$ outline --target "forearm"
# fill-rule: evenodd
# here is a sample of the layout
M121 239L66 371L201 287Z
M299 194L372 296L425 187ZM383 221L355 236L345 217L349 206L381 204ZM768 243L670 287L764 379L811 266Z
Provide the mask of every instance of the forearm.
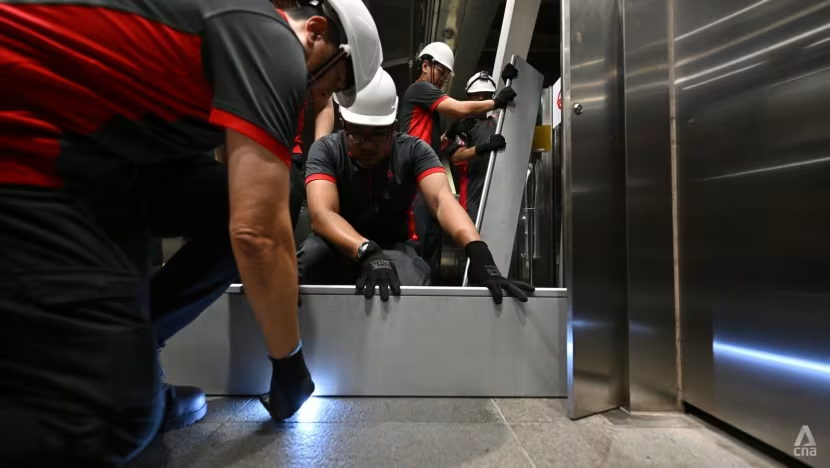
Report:
M325 211L321 213L312 213L311 220L312 230L318 235L333 244L342 254L348 258L354 258L360 245L368 240L360 234L341 216L337 212L331 211Z
M292 352L300 340L299 327L297 316L297 275L296 252L288 211L280 215L285 217L276 229L266 237L238 231L232 235L232 246L245 291L247 301L250 305L262 330L268 350L273 357L282 357Z
M457 164L471 159L476 156L476 151L475 147L471 147L467 148L461 148L456 151L451 157L452 163Z
M441 226L459 246L464 247L470 242L481 239L473 223L465 211L454 197L444 197L439 202L435 214L438 221Z

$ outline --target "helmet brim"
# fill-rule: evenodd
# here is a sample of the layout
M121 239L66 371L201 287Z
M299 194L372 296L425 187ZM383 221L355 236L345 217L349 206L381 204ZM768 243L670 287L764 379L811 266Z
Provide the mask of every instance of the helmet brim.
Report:
M397 116L396 112L382 116L367 116L351 112L346 107L340 107L341 116L345 122L355 125L370 126L388 126L394 124Z

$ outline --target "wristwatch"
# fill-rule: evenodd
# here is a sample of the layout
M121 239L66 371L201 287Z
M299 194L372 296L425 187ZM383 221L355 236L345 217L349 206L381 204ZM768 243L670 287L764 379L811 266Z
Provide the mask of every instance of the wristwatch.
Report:
M368 249L369 245L369 241L366 241L361 244L358 248L354 260L357 262L361 261L361 260L365 254Z

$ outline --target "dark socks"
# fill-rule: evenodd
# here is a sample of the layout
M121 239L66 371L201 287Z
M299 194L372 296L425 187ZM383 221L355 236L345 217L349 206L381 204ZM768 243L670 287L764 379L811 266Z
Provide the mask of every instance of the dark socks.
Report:
M293 416L314 391L315 387L310 374L304 360L302 348L298 347L293 353L286 357L279 359L269 358L272 363L272 375L270 392L259 399L269 412L274 420L281 421Z

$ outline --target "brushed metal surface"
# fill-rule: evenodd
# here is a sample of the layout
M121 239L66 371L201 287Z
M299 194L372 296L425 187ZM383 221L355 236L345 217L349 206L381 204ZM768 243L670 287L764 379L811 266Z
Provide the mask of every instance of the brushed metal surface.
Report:
M623 141L622 47L621 12L617 2L597 0L566 0L562 2L563 72L563 148L565 187L566 286L569 292L568 382L569 386L569 417L576 418L621 406L623 402L623 379L626 349L625 192L625 165ZM579 103L584 111L576 116L572 110Z
M633 411L656 411L677 409L677 382L672 203L669 59L669 13L667 0L626 0L624 8L626 157L628 268L628 408Z
M504 136L507 146L504 150L494 152L491 156L479 210L477 222L482 240L487 243L499 270L504 273L508 272L514 248L516 233L532 147L532 141L541 100L543 76L523 59L514 55L510 63L515 65L518 71L518 77L509 83L517 93L515 101L500 114L496 132ZM466 272L463 285L469 283Z
M371 396L564 397L566 393L565 355L566 301L564 290L553 290L531 299L524 305L514 300L507 300L499 307L475 288L456 288L467 295L416 295L408 291L384 304L378 298L368 301L348 287L324 287L324 293L305 294L299 312L306 359L317 386L316 394L332 396ZM271 368L263 338L244 294L225 294L190 326L170 340L161 355L168 382L199 386L209 394L234 395L254 395L268 392Z
M745 0L739 1L703 0L675 3L675 30L678 165L684 399L791 455L802 427L808 425L816 441L816 457L797 457L813 466L830 466L830 288L830 216L830 2L814 0Z

